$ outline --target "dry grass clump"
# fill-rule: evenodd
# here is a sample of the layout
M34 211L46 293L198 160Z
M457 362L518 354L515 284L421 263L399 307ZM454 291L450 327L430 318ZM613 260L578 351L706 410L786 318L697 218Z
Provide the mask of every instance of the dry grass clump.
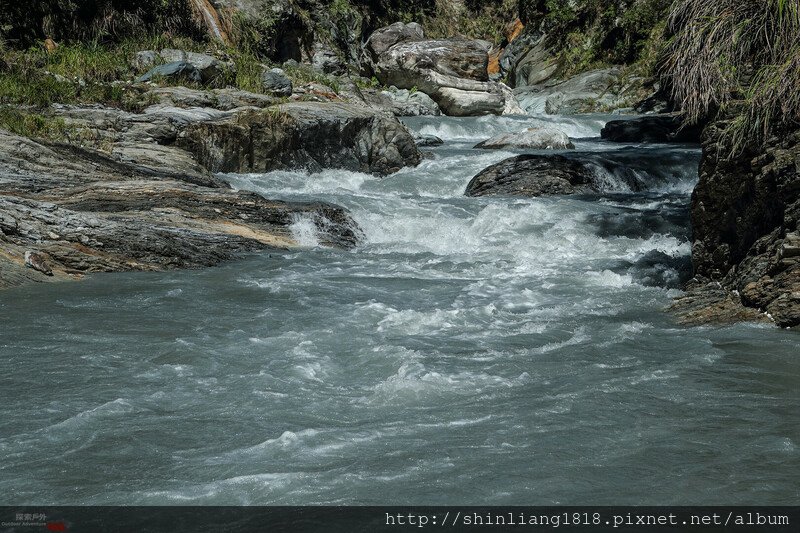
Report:
M731 119L725 139L732 153L737 153L750 146L757 146L777 133L800 126L800 0L675 0L671 10L669 24L673 35L665 61L665 73L669 76L676 100L681 104L687 120L692 123L717 115Z

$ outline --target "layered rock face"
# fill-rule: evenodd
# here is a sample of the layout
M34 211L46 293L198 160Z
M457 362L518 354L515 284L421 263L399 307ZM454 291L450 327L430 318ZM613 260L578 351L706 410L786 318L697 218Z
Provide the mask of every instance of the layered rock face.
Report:
M147 167L118 161L100 152L65 145L41 143L0 130L0 243L0 288L31 282L72 278L93 272L182 268L214 265L239 253L268 248L284 248L296 246L290 227L298 217L310 217L319 227L322 240L331 245L349 247L356 243L359 231L343 208L323 203L291 203L268 200L256 194L234 191L208 174L200 185L195 178L185 181L179 171L170 173Z
M692 198L692 219L694 230L692 253L696 279L687 297L678 302L677 308L687 322L697 323L752 318L759 313L767 313L780 327L800 326L800 131L771 140L762 154L749 153L733 159L718 143L721 124L715 124L707 129L703 145L703 157L700 167L700 179Z

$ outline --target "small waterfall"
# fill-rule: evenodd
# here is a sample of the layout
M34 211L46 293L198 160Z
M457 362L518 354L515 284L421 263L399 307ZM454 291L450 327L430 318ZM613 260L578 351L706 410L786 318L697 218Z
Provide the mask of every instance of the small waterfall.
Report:
M225 43L229 43L229 39L227 34L223 28L219 15L209 0L192 0L193 6L198 10L211 34L216 38Z

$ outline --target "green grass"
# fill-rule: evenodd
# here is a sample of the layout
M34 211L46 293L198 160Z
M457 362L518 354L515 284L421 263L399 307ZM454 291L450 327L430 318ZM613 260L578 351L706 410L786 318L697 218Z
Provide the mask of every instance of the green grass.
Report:
M7 106L0 106L0 127L16 134L28 137L35 138L57 139L62 138L68 133L69 129L66 125L63 119L44 115L38 113Z

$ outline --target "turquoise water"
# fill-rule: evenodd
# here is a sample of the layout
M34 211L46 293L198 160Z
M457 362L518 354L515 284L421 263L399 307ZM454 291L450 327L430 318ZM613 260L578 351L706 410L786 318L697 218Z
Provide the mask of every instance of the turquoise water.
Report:
M363 243L351 252L318 247L312 223L299 219L293 228L304 250L257 254L217 268L193 271L96 275L80 283L32 286L0 292L0 504L795 504L800 494L800 336L763 325L684 328L663 311L689 272L688 196L696 179L697 150L691 147L615 146L595 139L606 117L552 118L409 119L411 128L446 139L420 166L383 179L345 171L226 176L233 185L282 199L325 199L348 207L364 231ZM597 197L521 199L465 198L462 191L475 172L514 153L475 151L470 146L498 132L518 130L548 120L577 138L577 157L638 158L647 190L633 194L608 174L608 193Z

